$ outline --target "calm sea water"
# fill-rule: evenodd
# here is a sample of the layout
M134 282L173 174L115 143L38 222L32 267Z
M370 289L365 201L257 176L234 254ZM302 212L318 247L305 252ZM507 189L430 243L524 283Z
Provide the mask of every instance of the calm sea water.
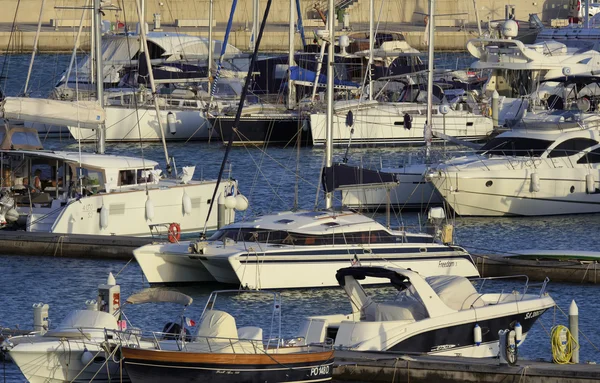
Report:
M31 328L33 321L31 304L38 302L50 303L50 319L55 326L71 310L83 307L84 301L95 297L97 285L104 282L109 272L116 274L124 297L148 286L140 269L135 262L38 257L33 254L29 256L0 255L0 326ZM324 153L321 148L301 148L299 157L294 148L279 148L264 149L234 148L230 157L231 176L239 180L241 192L249 198L251 208L239 218L288 209L293 207L296 167L299 163L299 204L301 208L313 209ZM585 250L600 251L596 236L600 227L600 215L533 218L461 218L456 223L457 242L472 251L491 253L531 248ZM294 335L299 318L310 315L346 312L351 308L340 289L307 289L282 292L282 326L284 335ZM565 313L572 299L576 299L580 309L581 329L593 343L600 345L600 339L594 321L600 314L600 304L597 298L599 287L579 284L550 283L548 291ZM208 143L168 144L170 153L175 156L178 166L196 165L196 177L215 178L224 153L222 143ZM224 302L224 307L236 317L239 325L260 324L266 331L270 327L270 296L243 296ZM548 331L553 325L569 323L559 310L545 313L534 327L521 351L524 357L551 359ZM165 323L181 315L181 308L170 304L126 307L126 315L135 325L147 330L161 331ZM40 55L34 69L31 89L34 95L43 96L47 94L70 59L65 55ZM7 95L16 95L22 92L29 56L0 57L0 65L4 65L4 90ZM407 150L397 148L355 149L350 151L350 161L376 167L398 163ZM110 144L107 153L141 156L164 163L162 147L157 144ZM194 319L199 316L209 294L215 286L183 289L196 300L186 314ZM51 139L44 142L47 149L79 150L77 143L68 139ZM421 218L416 213L393 214L393 224L417 226ZM0 377L6 376L6 382L20 382L24 379L14 365L8 364L1 367ZM582 339L581 360L600 361L596 346ZM487 290L510 290L514 285L498 282L489 285ZM447 58L447 66L454 66L456 61L469 62L465 55ZM345 152L341 149L335 152L336 159L342 158ZM83 145L81 150L93 150L93 145ZM383 288L372 293L390 293ZM374 215L382 221L383 215Z

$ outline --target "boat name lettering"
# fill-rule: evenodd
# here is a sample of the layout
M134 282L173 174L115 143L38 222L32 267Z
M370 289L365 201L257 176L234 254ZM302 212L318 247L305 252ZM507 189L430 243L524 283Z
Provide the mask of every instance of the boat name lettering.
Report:
M544 310L539 310L535 311L526 313L525 317L523 318L526 320L531 319L537 317L541 315L546 311Z
M225 370L218 370L217 369L216 374L220 374L235 375L239 374L239 371Z
M438 266L442 268L448 268L452 267L457 266L457 262L456 261L452 261L448 260L450 261L439 261L439 262Z
M88 217L88 218L92 218L93 216L94 211L96 210L92 204L85 204L82 209L83 211L83 212L87 213Z
M330 366L326 365L322 365L324 366L320 366L311 368L311 371L310 376L314 376L323 375L329 374Z
M454 344L447 344L445 345L439 345L432 348L431 351L438 351L450 349L456 347L456 345Z

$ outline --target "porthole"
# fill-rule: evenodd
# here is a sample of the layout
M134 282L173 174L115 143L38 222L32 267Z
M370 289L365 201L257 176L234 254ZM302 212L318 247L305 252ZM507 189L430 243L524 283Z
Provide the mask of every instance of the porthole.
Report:
M575 189L575 187L573 186L571 186L570 191L570 193L574 193Z
M487 181L485 185L487 186L485 187L491 187L493 185L493 181L489 180L490 181Z

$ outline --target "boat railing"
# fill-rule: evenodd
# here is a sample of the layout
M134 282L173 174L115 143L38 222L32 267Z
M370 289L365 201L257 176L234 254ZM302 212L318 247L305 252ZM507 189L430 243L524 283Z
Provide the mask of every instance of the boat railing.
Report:
M524 275L514 275L512 276L489 277L481 278L472 278L471 281L476 282L480 281L481 283L477 288L476 286L477 291L481 296L484 295L483 291L487 281L493 280L496 281L511 281L517 279L523 279L524 281L523 286L516 288L514 287L510 288L511 293L504 293L506 289L502 289L499 295L496 303L500 303L502 299L508 296L515 296L515 300L522 301L531 288L539 287L540 289L538 295L541 297L546 291L547 284L550 280L546 277L544 281L536 283L530 283L528 276Z
M156 350L210 353L253 354L258 354L266 352L274 352L291 347L298 348L308 353L333 349L333 340L329 339L322 343L306 344L303 340L298 338L288 339L284 338L260 339L253 339L190 335L187 330L177 333L155 332L142 332L127 330L123 331L117 330L106 330L107 340L111 334L114 342L131 347L142 348L147 347L150 343Z

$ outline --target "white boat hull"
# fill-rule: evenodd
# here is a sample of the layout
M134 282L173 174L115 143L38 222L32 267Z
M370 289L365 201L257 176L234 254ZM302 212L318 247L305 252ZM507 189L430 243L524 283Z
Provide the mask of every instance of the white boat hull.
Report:
M174 244L167 245L163 244L149 245L136 249L133 253L147 280L151 284L181 284L211 282L216 282L216 280L207 270L203 264L199 259L188 252L189 242L186 241L176 245Z
M444 172L433 177L432 181L439 192L456 213L462 216L532 216L595 213L600 212L600 194L594 193L590 194L586 193L586 176L591 170L580 168L548 169L540 168L534 171L539 175L541 189L537 192L531 188L531 169L488 172L484 171L474 172ZM592 170L598 180L598 170ZM597 188L598 181L594 181Z
M273 256L240 255L228 257L216 256L201 256L202 263L218 282L237 285L251 289L303 288L312 287L329 287L338 285L335 275L338 269L349 266L356 262L353 257L353 249L339 249L338 255L319 255L318 249L312 254L305 249L299 257L293 250L289 252L295 254L288 257L279 255ZM374 247L372 252L378 255L358 257L361 266L392 266L412 269L424 276L437 275L456 275L476 278L479 274L469 255L465 253L463 257L456 253L417 253L408 253L404 255L380 252ZM371 280L367 279L365 283L377 283L376 279Z
M432 184L423 179L428 167L424 164L418 165L407 165L406 167L394 169L382 169L383 172L395 173L400 181L398 186L394 187L389 190L389 202L391 206L401 209L423 209L442 204L443 199ZM342 201L343 205L353 208L363 208L371 210L380 210L385 209L388 203L388 196L387 189L383 188L352 190L342 190Z
M79 340L66 339L54 342L36 342L32 343L26 342L21 343L10 351L10 356L28 381L32 383L46 383L83 382L96 381L100 382L119 381L121 373L119 364L111 361L105 362L108 355L97 343L83 342ZM85 348L98 358L88 365L82 362L82 355Z
M369 107L350 109L354 113L352 129L346 125L347 110L335 112L333 119L333 144L359 146L364 145L371 146L380 145L385 146L407 144L424 144L424 127L426 119L426 105L395 103L381 103ZM441 132L447 135L466 140L478 140L486 138L493 130L492 119L464 111L452 111L447 115L436 114L433 118L433 130ZM310 117L311 131L314 145L324 145L326 140L326 113L313 113ZM411 129L404 128L403 115L409 111L413 119ZM417 109L422 110L423 113L415 113Z
M32 207L33 214L28 216L27 231L73 234L147 236L152 234L149 225L165 224L161 231L164 236L170 223L179 223L182 232L198 232L203 229L210 204L209 200L214 190L216 181L193 181L184 185L162 183L150 186L147 197L145 187L104 194L99 194L83 197L79 200L72 200L64 207L59 206L61 201L57 200L49 207ZM209 219L207 229L212 230L217 228L218 218L215 210ZM225 225L234 221L235 211L228 208L223 219ZM191 212L186 214L183 206L184 190L191 201ZM154 210L152 219L148 219L145 202L150 198ZM108 209L106 228L101 225L101 210L103 206ZM221 182L223 190L232 185L235 181ZM29 208L23 207L20 214L29 214Z
M155 110L147 107L137 109L128 107L114 106L106 106L106 141L161 141L161 135ZM204 116L204 112L198 109L180 110L170 110L162 109L160 115L166 141L208 140L214 131L209 121ZM83 129L70 125L69 130L74 138L84 141L96 141L96 132L92 129ZM176 121L174 134L170 132L167 120L168 113L173 113Z

